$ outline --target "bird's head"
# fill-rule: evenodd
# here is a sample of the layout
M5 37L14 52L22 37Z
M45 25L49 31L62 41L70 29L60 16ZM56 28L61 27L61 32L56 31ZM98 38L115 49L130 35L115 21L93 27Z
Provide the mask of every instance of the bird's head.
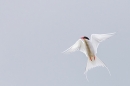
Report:
M84 36L82 37L81 38L81 39L85 39L89 40L89 38L85 36Z

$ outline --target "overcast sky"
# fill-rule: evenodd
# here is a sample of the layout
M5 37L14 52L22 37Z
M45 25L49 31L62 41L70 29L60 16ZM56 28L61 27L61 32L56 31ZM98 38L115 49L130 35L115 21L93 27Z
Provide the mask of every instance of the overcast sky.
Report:
M129 86L130 84L130 46L129 48L130 40L130 0L0 0L0 86ZM88 71L88 75L89 83L86 79L84 74L87 61L87 57L83 53L79 52L69 54L62 54L61 52L65 50L75 43L81 36L86 36L90 37L91 34L96 33L110 33L112 32L117 32L114 36L107 40L101 43L99 47L97 56L104 62L111 72L112 76L110 76L107 70L102 67L98 67Z

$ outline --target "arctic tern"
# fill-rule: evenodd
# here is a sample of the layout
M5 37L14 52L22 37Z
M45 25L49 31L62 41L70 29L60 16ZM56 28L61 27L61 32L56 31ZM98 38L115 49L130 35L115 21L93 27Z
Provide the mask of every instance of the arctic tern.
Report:
M62 53L69 53L74 52L79 50L80 51L85 54L88 58L86 69L86 71L84 73L86 76L87 79L87 74L88 70L89 70L95 67L99 66L106 67L106 68L108 71L110 75L111 75L109 70L105 64L96 56L97 52L97 49L99 45L99 43L109 38L115 34L116 33L110 33L106 34L93 34L91 35L91 39L87 38L89 37L84 36L79 39L76 43Z

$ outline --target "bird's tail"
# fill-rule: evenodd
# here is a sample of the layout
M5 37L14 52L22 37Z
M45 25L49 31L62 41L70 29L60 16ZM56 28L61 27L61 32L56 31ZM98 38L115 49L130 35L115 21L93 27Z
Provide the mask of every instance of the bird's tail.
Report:
M95 67L99 66L106 67L106 68L108 71L110 75L111 75L109 70L103 62L97 57L94 58L96 59L90 60L92 59L88 59L86 70L84 73L86 76L86 77L88 81L87 74L88 70L89 70Z

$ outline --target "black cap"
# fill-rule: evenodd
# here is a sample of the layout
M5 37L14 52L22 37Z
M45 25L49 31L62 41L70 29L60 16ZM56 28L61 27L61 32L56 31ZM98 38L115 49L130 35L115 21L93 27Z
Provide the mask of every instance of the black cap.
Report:
M84 37L84 38L89 40L89 38L85 36Z

